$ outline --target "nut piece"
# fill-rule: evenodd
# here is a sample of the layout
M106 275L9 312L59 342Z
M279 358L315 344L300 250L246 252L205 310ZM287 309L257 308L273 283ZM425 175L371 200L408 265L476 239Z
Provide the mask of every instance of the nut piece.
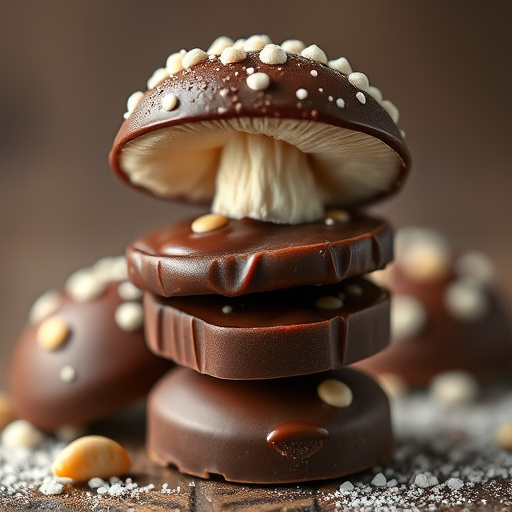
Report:
M71 443L57 456L52 465L52 472L58 477L62 477L69 478L76 481L87 481L94 477L101 478L109 478L112 476L120 476L127 472L131 465L131 457L127 450L114 441L108 438L100 436L86 436L76 440Z
M242 48L226 47L222 52L220 56L220 61L225 65L232 63L243 61L247 57L245 52Z
M495 437L496 442L501 449L512 451L512 420L504 423L496 430Z
M285 51L279 46L274 44L267 44L261 51L259 55L260 60L264 63L272 65L280 64L284 64L287 60L287 55Z
M268 75L264 73L259 72L259 73L250 74L246 80L248 87L253 90L258 91L268 88L270 83L270 79Z
M343 303L341 299L337 297L333 296L329 296L325 295L327 296L322 296L317 299L315 303L315 306L320 309L338 309L343 307Z
M341 408L349 406L353 400L353 395L351 389L341 381L333 379L328 379L319 384L317 391L319 397L322 401L331 406Z
M184 56L182 60L182 65L184 69L188 69L200 63L208 58L208 54L199 48L195 48L195 49L188 51Z
M229 222L228 218L222 215L216 214L206 214L194 220L191 225L191 230L195 233L202 233L212 231L220 228L224 226Z
M70 330L66 322L61 318L56 315L45 320L39 327L37 333L37 340L39 345L44 349L50 351L55 350L64 344L69 335Z

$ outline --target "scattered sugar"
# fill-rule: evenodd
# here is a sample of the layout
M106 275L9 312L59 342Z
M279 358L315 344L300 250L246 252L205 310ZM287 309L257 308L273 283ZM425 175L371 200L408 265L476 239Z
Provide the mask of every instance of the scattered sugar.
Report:
M50 481L42 484L39 488L39 490L42 494L47 495L58 495L63 493L64 487L62 484L55 481Z
M464 485L463 481L458 478L450 478L447 482L447 486L451 489L457 490L462 488Z
M382 487L386 486L387 482L387 480L383 473L379 473L372 479L371 484L377 487Z

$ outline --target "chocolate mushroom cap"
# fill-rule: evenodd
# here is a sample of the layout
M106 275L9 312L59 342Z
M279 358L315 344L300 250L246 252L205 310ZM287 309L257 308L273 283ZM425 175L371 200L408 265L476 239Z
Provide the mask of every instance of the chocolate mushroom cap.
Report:
M246 216L276 222L293 223L316 220L322 216L324 206L350 208L375 201L393 193L401 187L410 163L409 154L398 128L382 104L368 92L354 86L348 76L320 62L295 54L286 54L286 63L268 64L262 61L262 51L247 51L243 60L223 64L221 58L212 56L169 76L144 94L122 126L115 140L110 159L113 170L121 179L136 187L161 197L203 203L213 202L213 211L235 218ZM228 204L240 201L239 194L250 205L234 210ZM255 178L248 178L248 168L259 169ZM226 182L231 189L214 197ZM290 190L299 188L299 197L289 197ZM274 174L267 180L261 176L270 169Z

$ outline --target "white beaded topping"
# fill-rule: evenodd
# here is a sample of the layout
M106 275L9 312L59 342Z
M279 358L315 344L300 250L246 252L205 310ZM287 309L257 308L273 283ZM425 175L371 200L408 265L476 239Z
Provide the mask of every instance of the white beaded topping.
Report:
M211 44L207 51L208 54L213 55L221 55L225 48L233 46L234 43L232 39L226 36L220 36Z
M258 91L266 89L270 85L270 80L269 76L265 73L253 73L247 77L246 82L249 88L253 90Z
M259 54L259 58L263 63L272 65L283 64L287 61L287 55L285 51L279 46L274 44L268 44L263 48Z
M147 83L147 89L151 89L155 87L165 80L165 79L169 77L169 75L168 71L164 68L158 68L148 80Z
M195 49L188 51L184 56L182 60L182 65L184 69L188 69L208 59L208 54L201 49L195 47Z
M129 332L135 331L141 328L143 324L144 313L142 305L138 302L125 302L117 307L115 314L115 320L118 326L123 330Z
M220 60L224 65L237 62L243 61L246 57L246 52L241 48L236 48L231 46L225 48L222 52L220 56Z
M184 49L179 52L171 54L168 58L166 62L166 69L169 74L172 75L177 73L183 69L183 59L187 52Z
M290 39L292 40L287 40L285 41L280 45L283 50L289 53L298 54L299 54L305 49L306 45L302 41L295 39Z
M145 94L141 91L137 91L130 95L130 96L127 101L127 110L125 114L124 113L124 118L127 119L133 112L142 99L144 95Z
M350 75L353 71L348 60L344 57L340 57L339 59L333 60L328 61L327 65L331 68L342 73L346 75Z
M351 84L355 87L363 91L368 92L370 87L368 77L363 73L355 72L348 75L348 79Z
M253 35L246 40L243 44L244 51L258 51L263 49L265 45L273 43L267 35Z
M314 60L323 64L327 64L328 60L326 55L324 51L320 49L317 45L311 45L301 51L301 56Z
M171 111L175 109L178 103L178 99L176 95L171 93L169 93L161 98L161 104L163 109L167 111Z

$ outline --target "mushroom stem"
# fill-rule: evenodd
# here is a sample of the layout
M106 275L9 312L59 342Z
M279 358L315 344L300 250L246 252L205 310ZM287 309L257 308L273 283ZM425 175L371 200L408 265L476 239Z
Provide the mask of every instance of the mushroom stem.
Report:
M244 133L233 133L223 150L217 174L215 197L211 208L214 213L237 219L247 217L270 222L294 224L318 220L323 216L324 206L316 185L307 155L285 142L267 136Z

